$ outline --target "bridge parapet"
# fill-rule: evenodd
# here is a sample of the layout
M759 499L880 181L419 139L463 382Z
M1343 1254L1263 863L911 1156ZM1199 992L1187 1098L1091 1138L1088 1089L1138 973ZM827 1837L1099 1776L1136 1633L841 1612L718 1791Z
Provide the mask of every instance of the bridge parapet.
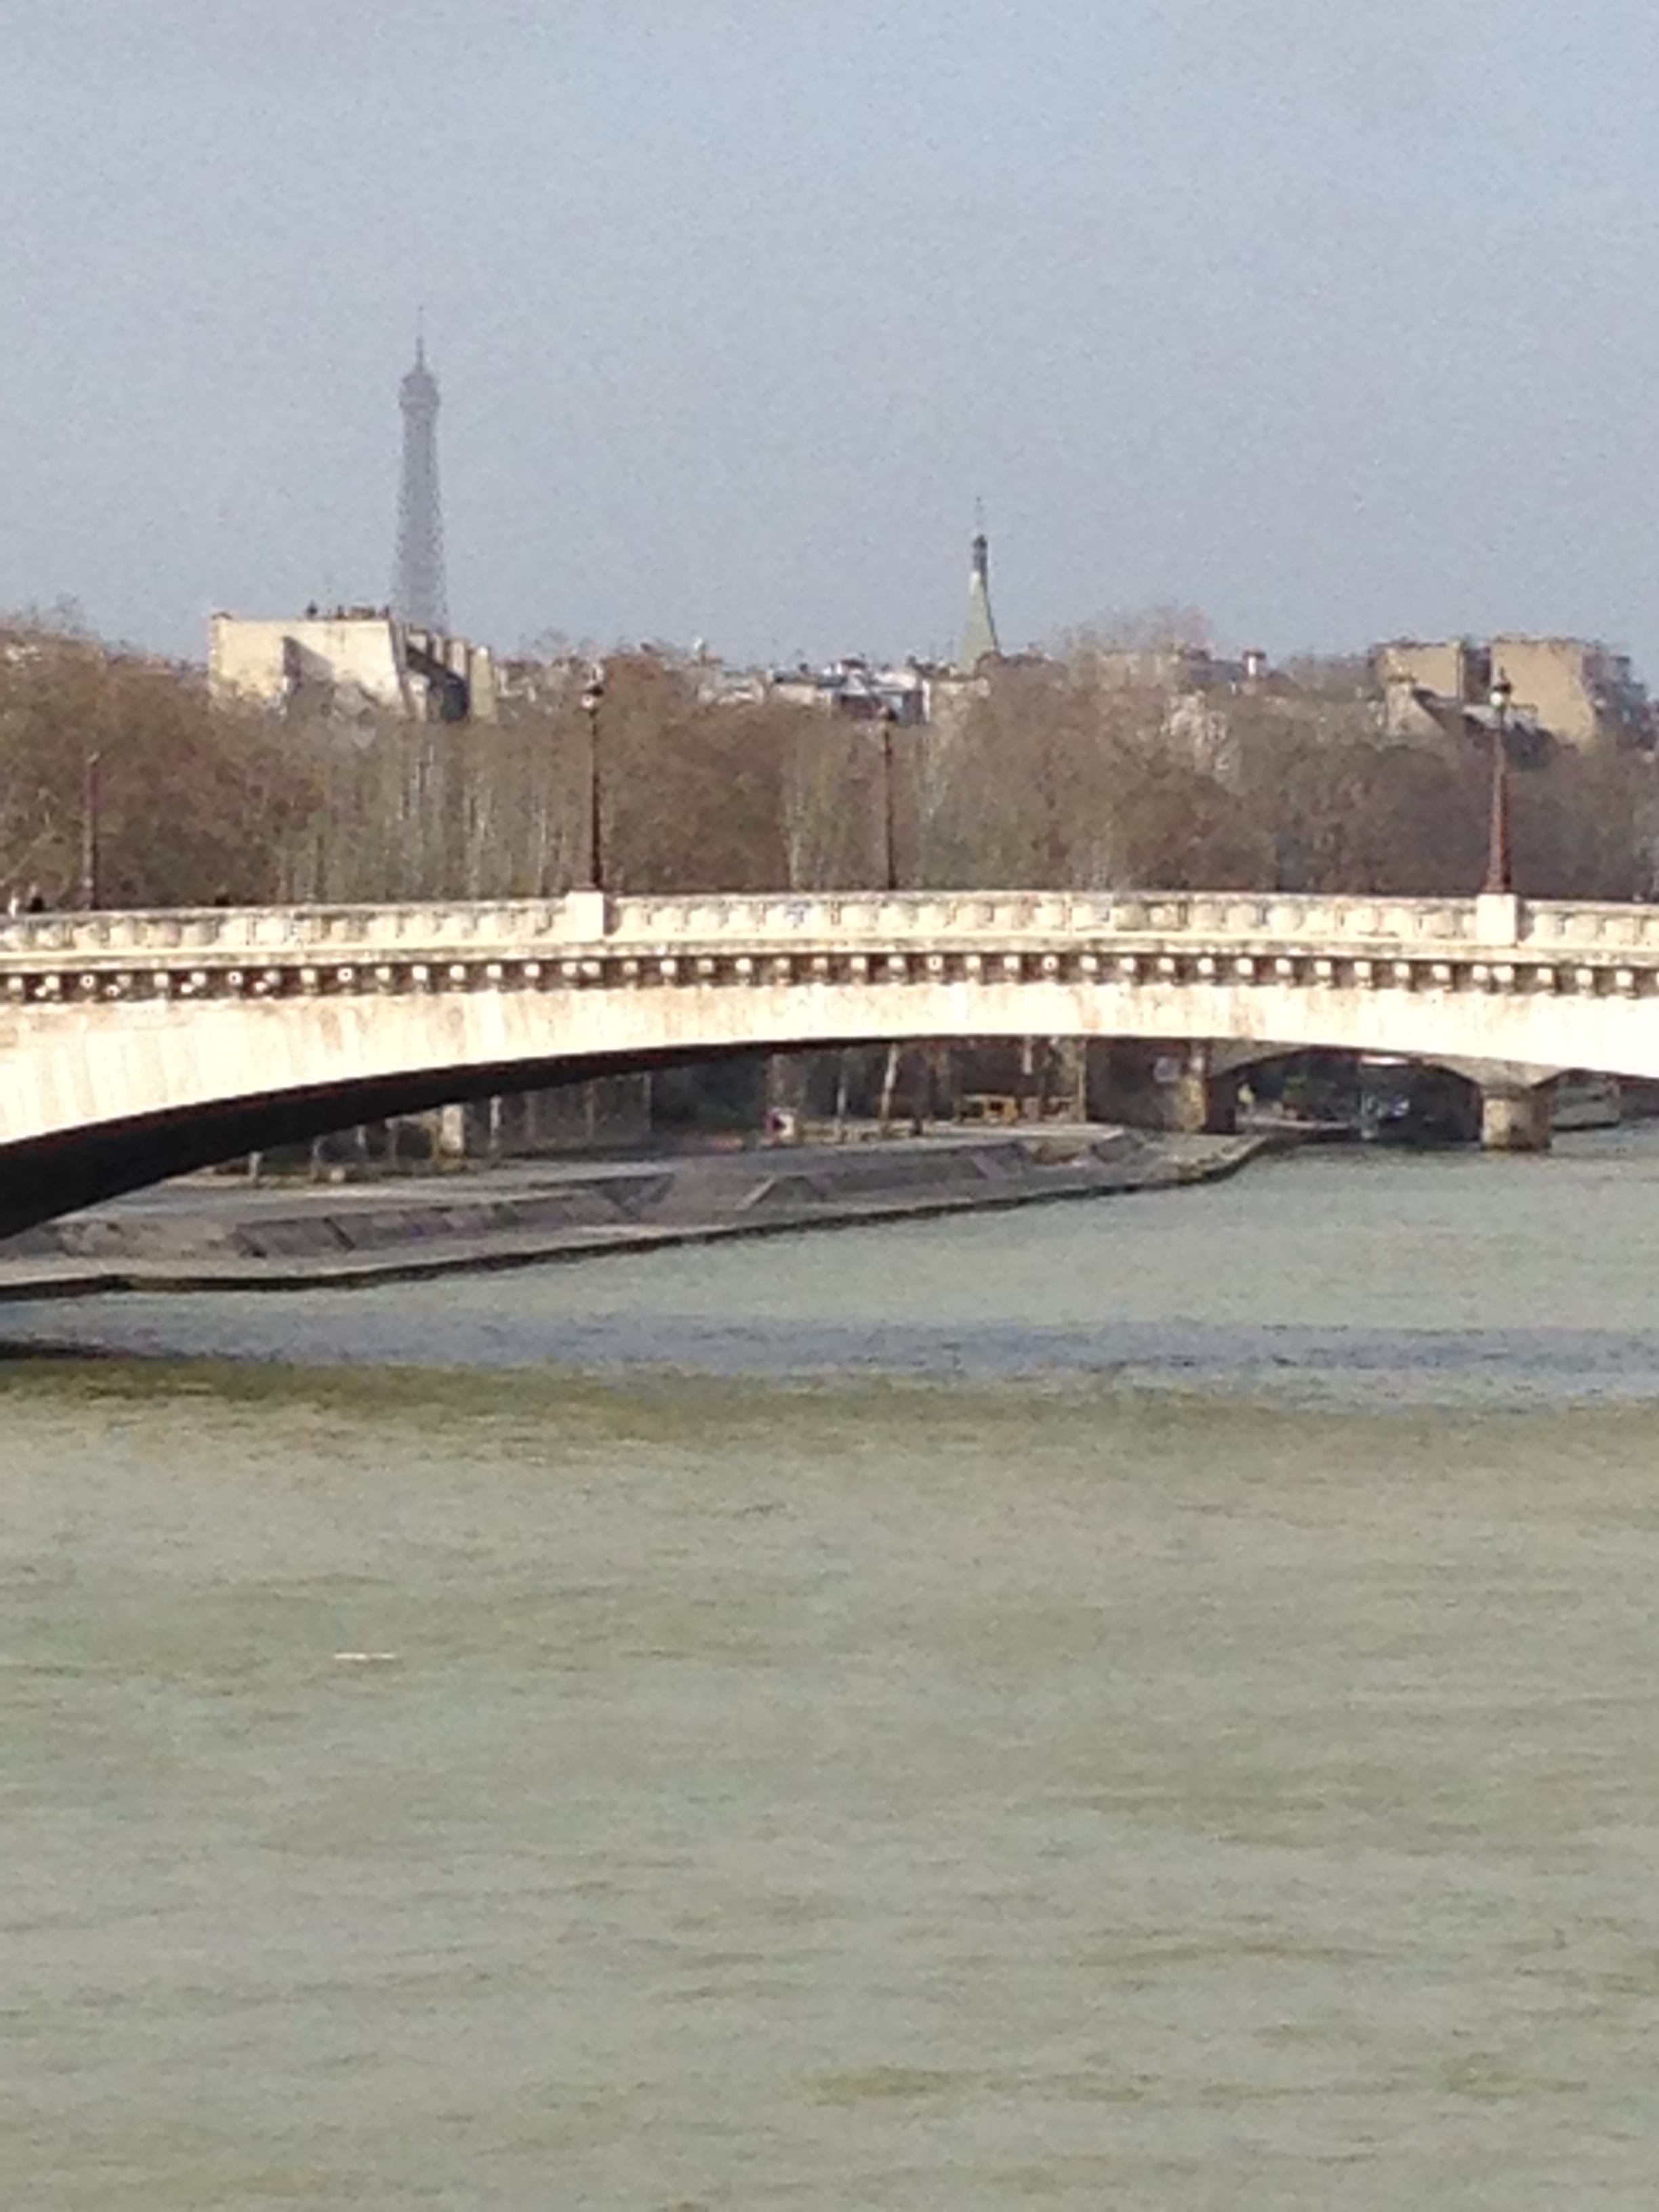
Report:
M1531 926L1525 932L1527 941L1537 948L1551 945L1586 948L1645 948L1659 953L1659 908L1632 903L1539 903L1526 908Z
M1227 939L1311 947L1491 942L1481 900L1203 893L838 893L625 899L612 902L606 934L638 942L858 935L1004 939L1010 935ZM1504 941L1536 940L1565 945L1659 946L1659 908L1624 904L1516 902L1505 920Z
M1188 893L1074 894L986 891L656 896L606 900L587 892L550 900L236 908L121 910L21 915L0 920L0 957L62 954L226 952L464 947L469 945L623 941L653 945L731 941L781 941L859 937L970 939L1031 936L1194 938L1293 943L1454 941L1475 938L1475 902ZM1589 942L1611 933L1597 915L1624 924L1617 942L1659 942L1659 909L1650 914L1648 935L1632 939L1629 918L1648 909L1571 909L1578 922L1553 925L1560 942Z
M532 942L588 943L605 935L604 901L578 893L567 898L530 902L441 902L363 906L132 910L21 915L0 921L0 961L56 956L174 958L185 954L222 955L462 950L478 945L519 945Z
M742 937L764 939L879 938L1003 941L1012 937L1225 940L1328 947L1334 940L1351 944L1478 941L1477 902L1201 893L939 892L888 894L849 893L628 899L615 902L610 934L640 943L703 942Z
M539 900L43 914L0 918L0 974L83 965L91 969L359 962L629 952L788 953L799 951L1012 950L1024 945L1109 951L1382 957L1452 957L1502 945L1532 955L1634 956L1643 968L1659 963L1659 906L1508 901L1452 900L1234 893L851 892L655 896L609 899L590 891Z

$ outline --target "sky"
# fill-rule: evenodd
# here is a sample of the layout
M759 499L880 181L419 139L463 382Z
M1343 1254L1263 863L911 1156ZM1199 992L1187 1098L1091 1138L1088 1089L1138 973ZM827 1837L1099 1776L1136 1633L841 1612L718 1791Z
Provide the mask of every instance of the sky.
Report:
M451 610L456 627L510 652L539 640L706 641L734 660L949 650L962 628L975 501L985 502L1005 647L1178 605L1202 610L1222 647L1348 652L1384 637L1536 629L1606 638L1659 684L1659 9L1643 0L0 0L0 608L76 606L104 635L199 659L211 609L277 615L313 599L382 601L390 590L400 428L396 395L421 309L437 377Z

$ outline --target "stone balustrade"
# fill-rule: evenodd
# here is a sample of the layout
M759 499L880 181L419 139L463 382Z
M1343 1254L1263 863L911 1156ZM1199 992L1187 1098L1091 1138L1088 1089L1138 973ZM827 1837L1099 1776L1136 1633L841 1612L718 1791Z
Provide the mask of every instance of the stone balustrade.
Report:
M1232 893L1062 893L989 891L660 896L608 899L587 891L546 900L45 914L0 918L0 973L46 966L141 967L197 961L211 967L256 963L484 957L495 951L519 959L541 951L705 949L721 953L852 950L861 945L946 951L981 946L1188 951L1201 947L1257 953L1419 955L1504 944L1532 954L1634 955L1659 962L1659 906L1504 901L1489 901Z

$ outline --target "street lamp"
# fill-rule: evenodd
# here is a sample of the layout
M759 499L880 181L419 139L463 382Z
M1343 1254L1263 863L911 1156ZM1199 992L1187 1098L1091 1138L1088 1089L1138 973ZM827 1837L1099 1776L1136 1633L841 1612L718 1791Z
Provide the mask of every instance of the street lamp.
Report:
M595 663L591 669L589 681L580 699L588 726L588 784L587 888L597 891L604 889L603 816L599 716L605 690L603 664Z
M1500 671L1492 683L1489 696L1492 722L1488 859L1483 891L1486 895L1510 896L1513 890L1508 747L1509 719L1514 688Z
M95 910L100 903L101 824L102 803L102 754L95 750L86 756L83 764L82 832L81 903L84 909Z
M898 720L896 709L890 703L883 705L882 714L884 839L884 887L889 893L897 891L898 883L896 817L895 762L894 731Z

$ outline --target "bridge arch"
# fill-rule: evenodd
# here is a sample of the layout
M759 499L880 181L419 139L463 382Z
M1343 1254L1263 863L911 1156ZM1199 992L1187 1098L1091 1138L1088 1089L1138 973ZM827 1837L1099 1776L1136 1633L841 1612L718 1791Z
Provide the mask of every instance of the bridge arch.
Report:
M1185 895L1160 901L1007 893L611 902L588 894L532 906L64 917L0 925L0 1227L16 1227L154 1176L317 1129L500 1090L738 1051L1028 1036L1213 1042L1230 1051L1352 1050L1482 1069L1517 1093L1564 1066L1659 1079L1659 909L1522 908L1518 902L1352 902Z

